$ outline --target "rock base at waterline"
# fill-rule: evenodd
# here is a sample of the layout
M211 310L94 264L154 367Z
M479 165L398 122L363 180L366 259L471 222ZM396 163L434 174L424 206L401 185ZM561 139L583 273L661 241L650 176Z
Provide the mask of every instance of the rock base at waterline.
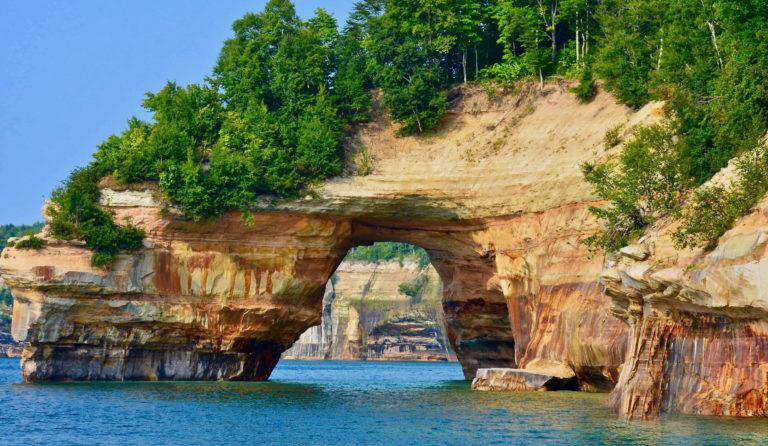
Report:
M472 390L491 391L543 391L566 390L578 390L578 385L575 375L567 376L556 376L528 371L522 369L502 368L488 368L484 369L479 369L475 378L472 383Z
M75 346L51 346L31 347L23 352L22 369L24 380L28 382L41 381L131 380L227 380L266 381L279 360L282 349L277 346L263 345L248 353L200 351L188 350L134 349Z

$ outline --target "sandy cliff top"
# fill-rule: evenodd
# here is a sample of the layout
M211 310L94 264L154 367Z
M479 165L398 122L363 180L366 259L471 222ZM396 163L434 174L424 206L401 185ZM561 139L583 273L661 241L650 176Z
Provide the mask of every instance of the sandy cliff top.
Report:
M583 162L604 158L606 154L603 141L606 131L618 125L623 125L622 134L627 135L634 126L658 120L662 113L661 104L653 103L635 112L620 104L610 95L602 91L589 104L581 104L565 84L549 84L543 91L529 86L517 94L500 94L494 101L479 87L468 87L454 102L452 108L437 131L425 136L399 137L381 109L375 109L372 121L360 127L351 137L347 148L351 152L365 148L373 158L373 172L365 176L348 176L330 180L319 191L319 198L304 201L300 207L317 209L340 207L353 214L359 198L379 198L383 204L395 201L407 209L440 207L460 218L478 218L527 212L537 212L570 203L593 199L591 188L584 182L580 167Z

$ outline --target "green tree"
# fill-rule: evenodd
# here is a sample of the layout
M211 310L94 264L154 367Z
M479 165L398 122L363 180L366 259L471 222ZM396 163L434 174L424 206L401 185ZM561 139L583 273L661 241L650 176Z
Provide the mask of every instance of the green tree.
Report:
M467 83L467 63L469 49L474 46L476 58L477 58L476 44L482 40L482 31L483 21L482 4L475 0L456 0L456 5L455 24L451 27L456 36L456 41L461 52L462 56L462 60L463 84ZM477 65L475 74L477 75Z
M432 1L422 6L411 0L388 3L385 14L372 20L369 24L370 33L363 46L370 56L371 69L375 74L375 84L383 89L383 99L392 119L402 124L399 133L403 135L423 132L434 128L447 108L447 99L441 77L441 52L447 51L453 43L453 38L445 32L437 6Z
M681 171L680 155L672 126L666 125L654 125L637 129L633 140L628 143L617 159L613 159L598 165L587 164L583 166L585 178L594 188L598 196L610 202L607 207L594 207L589 210L604 222L603 231L587 239L588 244L608 250L617 250L639 235L649 225L662 216L676 213L691 183L689 178Z

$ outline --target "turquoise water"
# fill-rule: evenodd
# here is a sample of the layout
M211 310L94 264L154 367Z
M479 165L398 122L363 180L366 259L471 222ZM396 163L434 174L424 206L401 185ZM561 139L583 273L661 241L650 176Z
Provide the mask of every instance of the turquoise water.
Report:
M0 441L4 444L85 444L154 445L255 444L322 445L327 444L378 445L423 444L447 445L480 444L645 444L768 444L768 421L675 417L649 423L620 422L604 405L606 395L571 392L498 394L471 391L457 364L435 363L406 363L283 361L267 383L108 383L20 384L18 360L2 359L0 363Z

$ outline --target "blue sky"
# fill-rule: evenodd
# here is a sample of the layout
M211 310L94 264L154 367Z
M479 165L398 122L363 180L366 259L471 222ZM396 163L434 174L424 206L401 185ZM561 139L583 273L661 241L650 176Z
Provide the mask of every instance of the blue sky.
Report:
M0 155L0 223L28 223L39 220L43 199L76 167L87 163L97 144L111 134L121 131L131 115L143 116L140 104L146 91L157 91L170 79L183 84L200 81L211 71L223 41L231 35L231 23L245 13L261 11L267 0L69 0L65 1L37 0L33 1L0 1ZM352 1L299 0L295 2L299 15L309 18L316 7L324 7L342 23L351 7Z

